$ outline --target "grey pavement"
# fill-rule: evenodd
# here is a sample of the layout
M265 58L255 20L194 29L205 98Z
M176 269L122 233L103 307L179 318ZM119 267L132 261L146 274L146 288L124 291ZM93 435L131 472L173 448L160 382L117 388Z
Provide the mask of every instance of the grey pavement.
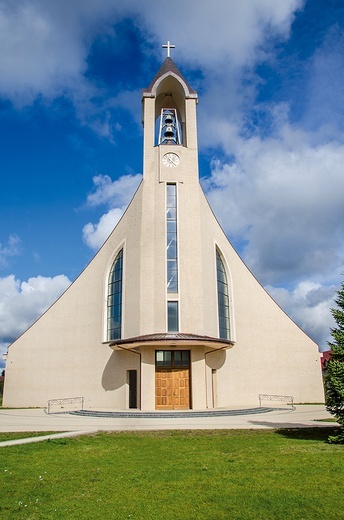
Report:
M164 418L157 416L148 418L140 417L129 418L107 417L89 417L73 415L67 413L47 414L45 409L0 409L0 432L56 432L56 435L28 438L24 442L38 442L50 438L86 434L90 434L100 430L115 431L164 430L197 429L266 429L285 428L318 427L331 426L336 423L320 422L331 417L323 405L297 405L293 411L289 408L281 409L275 409L269 412L260 414L224 415L217 417L189 417L176 417ZM6 441L6 445L19 444L21 441Z

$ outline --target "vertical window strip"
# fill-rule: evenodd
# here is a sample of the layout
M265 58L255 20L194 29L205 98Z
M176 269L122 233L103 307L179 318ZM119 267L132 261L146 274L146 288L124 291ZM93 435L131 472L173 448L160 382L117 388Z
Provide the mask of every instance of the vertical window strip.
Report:
M167 304L168 326L168 332L178 332L179 330L179 318L178 305L178 301L168 301Z
M166 233L167 241L166 246L167 268L167 293L174 293L178 292L178 266L177 259L178 261L177 252L177 195L176 184L167 184L166 189Z
M117 255L111 269L109 277L108 286L107 311L107 337L108 341L122 338L121 337L122 315L122 292L123 270L123 248Z
M216 250L217 281L218 305L219 331L219 338L230 340L230 324L229 303L229 299L228 284L227 277L223 261L218 250Z

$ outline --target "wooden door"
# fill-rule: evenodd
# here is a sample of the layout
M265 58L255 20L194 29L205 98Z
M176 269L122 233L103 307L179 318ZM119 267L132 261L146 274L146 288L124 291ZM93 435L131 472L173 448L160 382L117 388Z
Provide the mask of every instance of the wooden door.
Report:
M173 402L173 409L190 409L190 368L182 368L180 369L173 369L173 388L172 392Z
M190 409L190 368L156 368L156 409L160 410L177 409Z

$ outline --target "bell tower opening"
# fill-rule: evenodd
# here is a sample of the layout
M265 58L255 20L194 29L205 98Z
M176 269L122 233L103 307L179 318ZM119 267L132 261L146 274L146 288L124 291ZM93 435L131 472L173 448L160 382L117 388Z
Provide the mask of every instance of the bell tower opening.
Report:
M155 145L168 144L174 144L186 146L186 128L185 92L180 82L174 76L167 75L159 85L156 92L155 105L156 130Z
M177 115L176 109L172 108L162 108L160 118L158 145L165 144L181 144L181 131Z

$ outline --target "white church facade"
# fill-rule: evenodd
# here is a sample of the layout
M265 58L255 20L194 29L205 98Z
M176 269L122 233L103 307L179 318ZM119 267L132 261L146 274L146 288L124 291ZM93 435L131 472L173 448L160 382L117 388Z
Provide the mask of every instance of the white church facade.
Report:
M143 159L143 179L127 209L107 240L87 267L58 300L25 332L8 349L3 405L7 407L44 407L50 399L83 396L85 409L107 408L114 410L136 409L147 410L203 409L257 406L259 393L293 396L295 402L324 402L319 351L317 346L285 313L265 291L235 251L215 218L199 184L196 115L197 96L177 68L169 55L148 88L143 91L144 154Z

